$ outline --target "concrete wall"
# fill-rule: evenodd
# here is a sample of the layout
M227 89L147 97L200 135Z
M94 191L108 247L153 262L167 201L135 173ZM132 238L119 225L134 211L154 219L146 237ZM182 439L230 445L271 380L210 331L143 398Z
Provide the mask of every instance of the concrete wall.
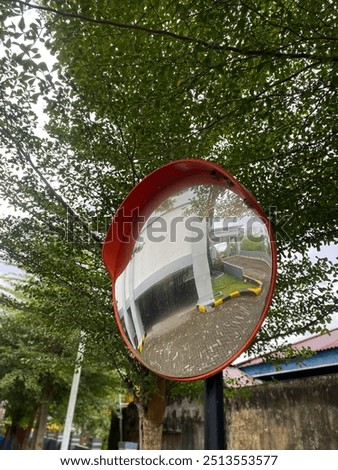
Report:
M243 279L243 272L244 272L243 268L240 267L236 265L232 264L228 262L223 262L223 271L228 273L233 276L242 281Z
M281 382L271 382L251 387L249 395L241 395L225 399L225 425L227 448L235 450L245 449L249 450L302 449L306 450L317 449L338 450L338 374L324 376L312 377ZM201 402L184 399L179 401L173 401L168 404L165 416L162 449L172 449L195 450L204 448L204 408ZM124 440L137 441L138 437L137 411L135 405L130 405L124 412Z
M229 449L256 449L260 450L269 449L338 449L338 374L306 378L274 383L272 382L250 388L250 398L239 397L226 400L226 430Z
M179 401L173 401L168 404L165 415L163 430L162 449L174 449L193 450L204 449L204 408L202 402L192 401L185 398Z
M261 450L286 449L319 449L338 450L338 374L331 375L314 377L277 382L269 382L262 385L250 387L248 395L240 395L225 399L225 425L227 448L236 450L243 449ZM163 449L204 449L204 412L202 403L184 399L179 402L174 402L168 405L164 424Z

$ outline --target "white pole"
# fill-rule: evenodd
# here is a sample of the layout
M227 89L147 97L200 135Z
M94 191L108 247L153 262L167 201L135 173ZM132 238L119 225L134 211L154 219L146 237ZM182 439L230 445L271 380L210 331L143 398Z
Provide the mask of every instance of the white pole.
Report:
M123 439L123 422L122 405L122 396L120 392L119 395L119 424L120 440L122 443Z
M76 362L69 399L63 435L61 445L61 450L68 450L71 431L73 419L77 396L80 378L85 344L85 333L81 331L81 337L78 349Z

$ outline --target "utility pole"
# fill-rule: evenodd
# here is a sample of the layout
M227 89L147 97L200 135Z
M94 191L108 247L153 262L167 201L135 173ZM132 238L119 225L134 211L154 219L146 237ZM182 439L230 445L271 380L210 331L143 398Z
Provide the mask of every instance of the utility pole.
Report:
M85 334L82 330L78 349L76 362L73 377L69 400L68 404L66 417L61 445L61 450L68 450L73 419L76 402L81 372L82 367L83 357L85 346Z

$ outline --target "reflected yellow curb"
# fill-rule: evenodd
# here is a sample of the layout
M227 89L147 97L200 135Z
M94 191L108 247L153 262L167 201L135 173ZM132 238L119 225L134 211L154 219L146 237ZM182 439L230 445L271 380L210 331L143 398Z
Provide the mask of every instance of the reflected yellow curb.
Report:
M250 287L246 289L237 290L232 292L226 296L219 298L210 300L210 303L205 304L196 306L199 312L203 313L207 312L208 307L211 308L216 308L221 305L228 300L245 295L250 295L254 294L256 297L262 293L262 285L263 285L262 281L253 278L249 276L244 275L243 277L244 281L255 285L255 287Z
M145 339L146 336L144 335L141 340L137 348L137 350L141 353L143 352Z

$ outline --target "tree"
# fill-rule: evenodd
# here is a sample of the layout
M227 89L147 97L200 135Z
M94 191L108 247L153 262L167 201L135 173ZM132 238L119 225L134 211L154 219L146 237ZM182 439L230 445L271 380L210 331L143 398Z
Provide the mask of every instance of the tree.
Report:
M24 211L26 217L3 220L1 236L5 256L24 266L52 292L50 305L58 322L67 321L83 326L95 340L116 352L115 364L138 400L140 414L156 424L153 435L160 435L162 410L170 386L135 364L123 346L109 315L109 283L100 262L100 244L106 231L107 215L111 216L132 186L151 170L173 159L188 157L207 158L223 165L251 190L270 217L277 235L280 270L277 295L268 317L252 348L257 353L291 334L325 328L335 307L333 281L338 272L327 259L312 265L307 255L308 248L336 241L337 204L336 175L337 54L335 49L337 16L332 2L298 1L285 0L276 2L246 0L177 2L114 2L74 0L46 2L2 1L5 28L2 35L6 54L2 62L2 141L7 153L3 161L1 190L11 204ZM49 138L37 137L35 120L29 103L45 98ZM37 39L43 41L56 57L55 71L47 71L44 63L34 57ZM40 10L43 15L26 25L23 19L30 9ZM65 315L66 302L74 308L79 300L82 305L69 316ZM160 411L154 420L154 407Z
M6 404L6 419L9 424L5 440L11 439L12 448L25 448L42 449L47 423L52 422L63 428L69 394L71 379L74 371L76 354L80 337L79 329L53 321L50 303L55 302L55 285L53 298L47 300L48 293L47 289L41 289L33 279L15 271L13 273L0 275L0 309L0 400ZM101 437L108 433L109 413L116 403L121 384L109 361L109 357L96 347L89 338L86 345L86 352L83 366L74 419L74 424L84 436L95 436L99 433ZM35 421L33 440L29 443L29 437Z
M13 441L13 445L27 444L27 439L36 418L36 430L33 448L42 449L44 434L46 429L49 406L51 402L65 399L65 395L68 391L68 384L71 378L69 364L67 356L70 352L71 346L63 344L56 334L51 334L42 319L27 313L14 313L10 316L5 315L0 317L1 352L0 369L1 373L0 388L0 395L2 400L6 401L6 414L11 420L11 425L8 432L13 437L18 435L21 428L25 428L25 433L22 433L23 440L18 442Z
M48 418L63 425L69 395L71 379L74 371L76 354L80 336L79 330L54 324L42 308L44 297L38 301L36 297L28 301L26 293L19 301L16 297L2 299L2 304L13 312L0 315L0 400L6 402L6 415L11 423L7 433L15 447L27 447L29 434L35 420L35 430L32 443L32 449L42 449ZM118 395L119 381L107 360L98 367L98 352L88 340L86 355L84 361L74 423L82 429L83 433L95 431L95 423L103 422L103 417L111 408ZM101 360L106 356L100 350L99 355ZM18 285L14 293L18 298ZM25 287L30 287L30 283L26 281ZM108 423L106 418L106 433Z

